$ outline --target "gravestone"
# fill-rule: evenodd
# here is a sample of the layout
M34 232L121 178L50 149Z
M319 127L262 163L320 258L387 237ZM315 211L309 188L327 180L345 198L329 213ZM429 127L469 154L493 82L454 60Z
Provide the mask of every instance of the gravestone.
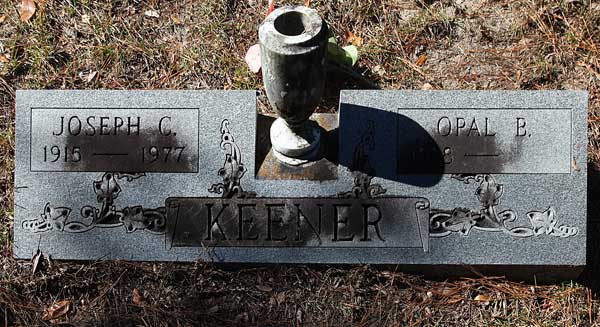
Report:
M215 195L229 186L219 174L222 169L236 168L236 178L252 175L254 162L249 155L254 152L256 101L254 91L17 91L16 120L15 212L14 252L16 257L29 259L38 249L56 259L74 259L195 260L197 249L183 248L172 250L166 247L165 234L167 222L165 200L169 197L187 196L198 197Z
M340 167L349 167L356 177L369 181L361 187L368 192L423 197L428 202L430 251L425 255L412 256L399 254L398 260L404 263L432 265L476 265L482 271L505 274L543 274L573 276L586 264L587 154L587 92L573 91L342 91L340 103L340 137L345 143L340 149Z
M207 260L228 263L266 263L391 264L428 274L462 274L473 266L479 272L539 274L548 273L557 278L572 278L586 263L586 195L587 93L572 91L345 91L341 93L339 114L315 114L323 129L321 154L312 162L298 167L275 162L268 144L270 118L256 114L255 91L17 91L17 140L15 179L15 211L14 256L29 259L39 250L55 259L110 259L176 261Z

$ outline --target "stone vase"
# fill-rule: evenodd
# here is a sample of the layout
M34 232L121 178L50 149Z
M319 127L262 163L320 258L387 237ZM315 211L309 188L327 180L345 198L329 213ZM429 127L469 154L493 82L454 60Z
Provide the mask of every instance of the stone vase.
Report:
M328 30L327 24L320 18L316 10L301 6L287 6L274 10L259 27L259 36L263 81L270 105L279 116L271 126L270 137L275 156L281 161L295 166L308 162L317 155L320 142L320 127L313 121L309 120L323 94L326 72L326 57Z

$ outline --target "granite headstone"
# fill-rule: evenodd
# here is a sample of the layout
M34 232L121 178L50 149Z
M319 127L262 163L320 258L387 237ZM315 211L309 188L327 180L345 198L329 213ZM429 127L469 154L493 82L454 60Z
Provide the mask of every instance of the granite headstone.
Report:
M340 148L340 167L349 167L356 176L372 176L366 189L386 190L385 195L419 196L428 200L430 252L424 254L396 253L400 263L453 266L477 266L480 271L504 274L532 273L575 276L586 264L587 128L587 93L582 91L342 91L340 103L340 139L345 143Z
M586 193L587 93L574 91L342 91L339 114L321 114L316 118L327 126L325 146L317 161L300 167L285 167L269 161L268 124L259 124L267 118L256 113L255 91L17 91L17 131L14 253L17 258L31 258L38 249L56 259L109 259L183 261L206 260L233 263L355 263L392 264L430 274L446 274L470 265L483 272L501 270L508 265L526 273L550 272L569 278L582 269L586 260Z

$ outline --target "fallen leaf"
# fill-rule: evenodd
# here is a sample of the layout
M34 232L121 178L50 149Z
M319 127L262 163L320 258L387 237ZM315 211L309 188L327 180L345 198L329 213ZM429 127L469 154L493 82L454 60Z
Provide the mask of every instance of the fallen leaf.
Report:
M548 300L544 300L541 306L542 308L547 309L556 307L557 305L553 300L549 299Z
M4 23L4 22L6 19L6 15L2 15L1 17L0 15L0 24Z
M572 158L572 166L575 171L579 172L580 170L580 169L575 159L576 158Z
M382 77L386 74L386 70L380 65L375 65L377 66L373 67L373 72Z
M33 16L36 10L35 2L32 0L22 0L20 8L20 17L21 21L26 22L30 20Z
M170 19L171 17L171 19L174 23L180 25L178 24L182 24L181 20L176 16L175 15L171 15Z
M457 297L453 297L446 301L448 302L445 303L451 304L455 304L463 301L464 299L460 297L456 296Z
M432 314L431 309L429 307L425 307L424 310L427 317L430 317Z
M267 16L272 12L274 11L275 7L275 0L269 0L268 7L268 9L266 15Z
M208 309L207 312L209 314L213 314L217 312L218 312L219 308L219 306L217 305L215 306L214 306Z
M278 304L280 304L284 302L286 298L286 296L285 292L280 292L282 293L278 293L275 297L276 300Z
M348 30L345 31L346 42L350 43L358 47L362 46L363 42L363 40L362 38L355 35L352 31Z
M487 295L483 294L479 294L473 299L476 301L483 302L487 302L491 301L491 297Z
M47 309L45 311L42 317L42 319L46 321L56 319L60 317L65 315L70 310L72 302L69 300L63 300L55 303Z
M426 61L427 58L425 54L424 54L420 56L417 60L415 64L418 66L422 66Z
M424 83L421 88L423 90L432 90L434 89L432 85L429 83Z
M310 5L310 2L312 1L309 0L305 0L304 2L304 6L307 7L311 6Z
M137 288L134 288L133 291L133 296L132 300L133 304L138 305L144 305L145 303L145 299L144 297Z
M154 10L146 10L144 13L145 16L155 18L159 18L160 16L158 11Z
M359 55L358 49L354 45L350 45L342 48L350 58L351 60L351 66L353 66L357 63Z
M235 322L240 323L244 323L249 321L249 317L247 312L245 312L238 314L235 318Z
M448 296L453 294L457 291L455 289L447 287L443 287L443 288L437 291L443 296Z
M344 47L340 47L337 43L335 37L331 36L328 40L327 55L328 59L337 62L338 64L351 67L355 65L358 60L358 49L353 45L349 45Z
M32 275L34 275L38 269L40 260L42 257L42 253L39 249L32 259L32 264L33 262L32 269Z
M93 80L96 76L97 75L97 71L90 71L87 73L86 73L82 71L78 73L79 78L87 83L88 83Z
M273 296L272 295L269 299L269 303L270 305L274 305L277 304L277 301L275 297Z
M96 75L97 75L97 71L92 71L94 72L89 73L86 79L87 84L88 83L93 80Z
M89 15L85 14L84 13L81 17L81 19L82 23L87 24L91 23L90 22L90 18Z
M0 54L0 63L8 63L10 61L5 54Z
M47 260L46 261L48 269L52 269L52 265L51 256L49 255L47 255L43 257ZM60 269L62 269L61 267Z
M248 65L250 69L253 73L257 73L260 71L261 67L261 61L260 46L259 44L255 44L249 48L245 56L245 60Z
M256 288L264 292L271 292L272 290L272 288L268 286L264 285L257 285Z

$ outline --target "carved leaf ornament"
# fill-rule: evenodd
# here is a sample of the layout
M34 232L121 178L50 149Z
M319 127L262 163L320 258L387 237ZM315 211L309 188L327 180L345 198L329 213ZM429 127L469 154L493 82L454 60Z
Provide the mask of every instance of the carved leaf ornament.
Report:
M70 220L72 209L67 207L53 207L50 203L46 204L43 212L38 219L27 220L22 223L23 228L35 233L47 232L52 230L71 233L79 233L89 231L95 228L111 228L123 226L128 233L138 230L145 230L152 233L162 234L166 225L165 208L146 209L141 206L127 207L118 210L114 205L114 201L118 196L121 190L118 180L124 179L129 182L146 175L142 173L135 174L107 172L103 174L100 180L91 182L96 195L96 199L100 206L87 205L80 208L80 219Z
M209 192L219 194L224 198L231 198L236 197L245 198L254 197L257 195L253 192L245 192L241 186L240 182L247 170L242 162L242 157L241 152L232 135L229 129L229 120L223 120L221 124L221 139L220 148L226 151L223 167L219 169L218 174L223 180L223 182L214 184L209 188Z
M466 184L479 183L475 193L481 205L479 211L462 208L457 208L450 210L431 209L430 222L430 235L434 237L443 237L455 233L466 236L474 229L491 232L502 232L515 237L527 237L538 236L543 234L560 237L568 237L578 234L578 228L558 224L555 215L556 211L553 207L549 207L544 211L531 211L526 214L529 219L530 226L509 227L508 223L514 223L517 219L517 214L512 210L497 211L504 190L503 185L496 182L493 176L488 174L469 175L455 174L450 177Z

